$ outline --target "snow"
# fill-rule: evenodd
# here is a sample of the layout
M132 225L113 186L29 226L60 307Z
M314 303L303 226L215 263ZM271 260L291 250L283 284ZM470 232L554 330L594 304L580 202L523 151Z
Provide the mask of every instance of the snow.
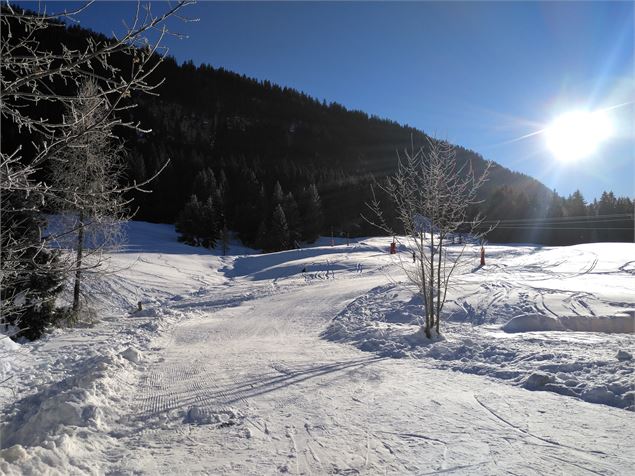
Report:
M563 331L565 328L558 318L537 314L526 314L514 317L503 326L502 329L507 332L520 332L543 331Z
M123 351L120 355L125 359L133 363L139 363L142 357L142 355L136 348L132 347L128 347L127 349Z
M414 342L407 338L418 330L421 301L399 283L378 286L355 300L342 311L322 334L325 338L338 342L347 342L365 351L370 351L386 357L410 357L419 359L432 368L444 368L501 379L524 388L545 390L622 408L635 409L632 390L635 382L632 365L626 358L619 359L617 355L623 356L626 348L632 348L634 339L629 326L606 326L604 317L576 316L570 318L575 322L595 321L589 328L597 332L570 332L561 322L562 317L536 314L516 316L503 325L481 324L488 321L482 314L474 312L466 313L464 322L457 320L443 325L444 338L433 345L428 340ZM536 373L547 373L551 379L539 386L527 378ZM611 387L602 402L592 390ZM618 333L605 333L614 328Z
M309 248L262 255L232 242L229 255L177 243L173 227L136 222L128 225L129 246L111 255L110 266L120 272L90 286L99 319L93 326L57 330L40 341L19 345L0 338L0 381L11 378L0 386L0 468L1 474L167 474L172 473L243 474L418 474L449 471L461 474L580 474L584 472L627 474L635 464L634 435L633 325L635 304L635 244L599 244L554 248L523 246L487 246L485 267L478 268L478 247L468 250L474 261L461 269L449 297L442 335L431 341L422 336L417 325L421 302L407 287L395 257L387 254L390 238L350 240L323 238Z
M550 316L538 314L529 314L517 316L513 318L501 328L507 332L555 331L571 330L581 332L629 333L633 333L633 314L632 311L628 313L618 313L612 316Z

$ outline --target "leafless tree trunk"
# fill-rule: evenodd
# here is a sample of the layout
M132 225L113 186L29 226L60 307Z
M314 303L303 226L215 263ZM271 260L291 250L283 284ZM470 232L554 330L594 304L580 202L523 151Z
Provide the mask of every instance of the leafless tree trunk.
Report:
M80 309L81 276L82 270L82 263L84 240L83 212L80 212L79 219L79 224L76 248L75 270L75 274L72 309L74 314L77 315Z
M471 206L478 204L477 193L487 178L489 165L477 177L469 162L459 167L453 146L445 141L429 139L426 149L406 151L404 157L399 157L397 173L383 185L378 185L387 195L395 211L402 236L390 227L379 202L373 191L373 201L367 204L371 212L365 219L385 232L393 236L415 256L413 261L399 257L399 262L408 280L423 300L423 317L420 328L428 338L432 338L432 329L439 335L441 316L453 274L464 259L467 243L457 249L449 250L447 245L453 234L458 232L470 234L476 241L485 234L478 231L483 219L479 216L469 219L468 212Z

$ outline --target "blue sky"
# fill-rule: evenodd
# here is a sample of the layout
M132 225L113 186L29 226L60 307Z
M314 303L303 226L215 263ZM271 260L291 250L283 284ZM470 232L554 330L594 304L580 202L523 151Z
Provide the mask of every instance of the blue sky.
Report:
M197 23L172 22L172 28L190 36L186 39L169 38L166 43L178 61L193 60L302 90L310 95L410 125L469 148L516 171L528 173L565 196L579 188L588 200L598 197L603 190L613 190L616 194L635 196L635 106L627 104L609 111L615 133L593 155L573 163L561 163L546 149L544 134L526 136L544 129L553 118L572 109L600 109L631 102L635 99L634 31L635 17L633 2L506 2L330 3L200 2L183 11L187 16L199 18ZM80 17L82 25L104 33L121 30L121 19L130 19L136 4L128 2L97 2ZM61 8L71 2L49 2L48 11Z

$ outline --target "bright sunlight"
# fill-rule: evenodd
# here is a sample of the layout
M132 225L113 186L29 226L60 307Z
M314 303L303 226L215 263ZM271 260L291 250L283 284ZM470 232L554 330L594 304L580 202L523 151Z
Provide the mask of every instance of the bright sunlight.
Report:
M546 130L547 145L557 159L563 161L574 161L587 157L596 151L601 142L605 141L612 133L612 124L607 114L603 111L596 111L592 112L583 110L565 113L556 119Z

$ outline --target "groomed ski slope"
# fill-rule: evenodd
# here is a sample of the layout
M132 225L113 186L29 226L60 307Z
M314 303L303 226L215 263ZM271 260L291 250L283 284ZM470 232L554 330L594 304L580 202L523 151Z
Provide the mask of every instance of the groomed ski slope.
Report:
M486 267L477 269L477 249L471 250L475 262L463 268L449 301L445 340L425 346L407 337L414 332L417 303L408 292L395 257L387 254L387 238L331 245L328 239L306 249L259 256L235 245L227 257L178 244L172 227L131 222L128 248L112 256L113 265L122 271L90 291L100 307L100 322L91 327L61 330L38 342L14 346L2 338L0 380L12 377L1 389L0 474L553 474L630 474L635 464L635 417L628 409L633 393L632 333L594 332L614 326L627 331L635 304L635 244L602 244L542 249L528 246L488 247ZM513 331L536 331L506 333L500 327L518 316ZM554 331L543 328L556 325L569 330ZM142 300L144 311L131 313Z

